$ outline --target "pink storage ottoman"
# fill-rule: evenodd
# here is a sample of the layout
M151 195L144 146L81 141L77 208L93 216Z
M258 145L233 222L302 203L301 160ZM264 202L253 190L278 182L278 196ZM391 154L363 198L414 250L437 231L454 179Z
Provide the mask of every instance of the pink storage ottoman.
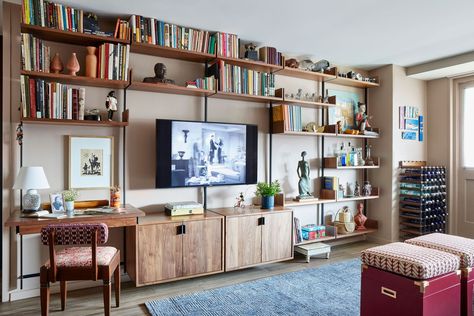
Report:
M474 240L467 238L457 236L438 233L434 233L432 234L426 235L407 240L405 242L410 244L444 251L455 255L460 258L460 267L462 272L461 277L461 305L462 315L467 316L473 315L473 310L472 306L473 302L474 280L474 272L471 271L474 266Z
M381 315L388 316L437 316L460 315L461 286L460 282L459 257L449 253L399 242L371 248L363 251L361 257L362 263L361 292L361 316L377 316Z

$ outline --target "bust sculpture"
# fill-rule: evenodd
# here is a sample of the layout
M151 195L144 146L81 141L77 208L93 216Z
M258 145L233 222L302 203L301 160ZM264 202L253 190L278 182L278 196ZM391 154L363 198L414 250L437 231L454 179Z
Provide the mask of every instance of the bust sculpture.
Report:
M167 69L166 70L166 66L162 63L156 63L154 67L155 77L147 77L143 79L144 84L145 83L163 83L174 84L175 82L174 80L165 78Z
M298 187L299 191L299 195L297 198L298 200L303 199L313 198L313 197L310 193L310 170L309 163L305 160L305 156L308 154L304 150L301 154L302 159L298 162L297 172L299 179Z

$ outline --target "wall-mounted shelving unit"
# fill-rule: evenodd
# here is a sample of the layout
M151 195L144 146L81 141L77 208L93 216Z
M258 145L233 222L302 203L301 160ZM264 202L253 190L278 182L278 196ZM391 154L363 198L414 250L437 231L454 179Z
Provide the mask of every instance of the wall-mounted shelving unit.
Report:
M172 94L182 95L199 96L199 97L210 96L216 93L215 90L209 90L197 88L188 88L172 84L156 83L147 83L132 81L128 89L129 90L141 91Z
M24 124L28 124L51 125L63 125L78 126L101 127L124 127L128 126L128 122L108 121L103 121L81 120L75 120L57 119L35 118L22 118L21 121Z
M63 83L83 86L96 87L108 88L115 89L122 89L126 88L129 82L124 80L111 80L107 79L93 78L82 76L76 76L64 74L59 74L43 72L27 71L22 70L20 74L34 78L38 78L43 79L49 81L53 81Z

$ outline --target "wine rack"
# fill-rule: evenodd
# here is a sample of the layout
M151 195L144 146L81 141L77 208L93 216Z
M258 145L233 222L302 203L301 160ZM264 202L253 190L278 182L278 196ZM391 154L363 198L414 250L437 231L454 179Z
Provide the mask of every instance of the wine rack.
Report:
M448 209L447 205L446 168L443 166L429 166L424 163L403 162L400 166L401 170L400 177L400 239L405 239L436 232L443 233L447 233Z

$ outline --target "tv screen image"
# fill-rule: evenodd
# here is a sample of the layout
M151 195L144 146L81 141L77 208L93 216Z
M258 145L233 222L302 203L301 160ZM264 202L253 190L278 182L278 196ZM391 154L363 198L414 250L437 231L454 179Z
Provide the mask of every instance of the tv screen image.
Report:
M252 125L206 122L157 120L157 187L183 187L249 184L256 182L257 155L257 127Z

